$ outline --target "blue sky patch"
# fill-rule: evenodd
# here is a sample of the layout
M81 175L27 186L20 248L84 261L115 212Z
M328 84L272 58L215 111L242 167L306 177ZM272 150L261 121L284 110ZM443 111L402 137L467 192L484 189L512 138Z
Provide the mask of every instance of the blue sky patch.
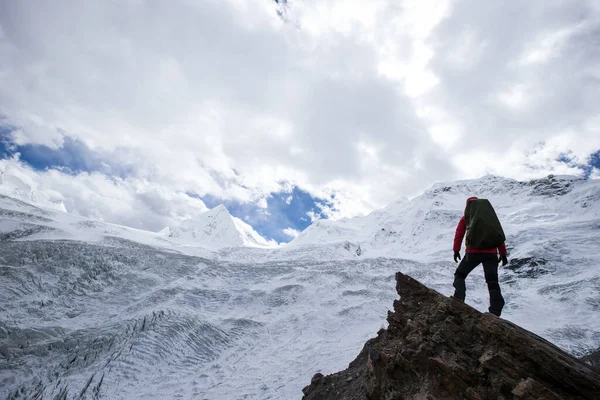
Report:
M53 149L44 145L34 144L16 145L12 140L12 132L15 130L10 127L5 126L0 129L0 155L4 158L12 157L18 152L20 155L19 159L33 168L42 171L51 168L56 169L60 169L67 173L76 174L83 171L89 172L103 170L103 165L99 156L88 148L84 143L69 137L65 137L63 146L57 149Z
M592 168L593 167L600 169L600 150L590 155L590 159L589 164Z
M253 204L221 199L212 195L199 196L193 193L187 195L199 198L210 208L223 204L227 207L231 214L243 220L252 226L259 234L268 239L273 239L280 243L289 241L293 238L284 233L284 229L289 228L301 231L311 224L309 213L313 213L317 218L326 218L322 211L323 207L333 208L333 204L330 200L313 197L307 192L297 187L293 187L291 191L271 193L267 200L267 208L265 209ZM127 166L112 164L107 163L108 158L99 153L92 150L79 140L66 136L62 146L56 149L37 144L15 145L12 134L17 128L0 122L0 159L14 157L18 152L20 160L34 169L40 171L51 169L58 169L67 174L75 175L84 172L99 172L112 176L125 177L131 173Z
M15 129L9 125L4 125L0 123L0 158L9 158L14 152L12 149L13 145L12 144L12 133Z
M252 226L262 236L268 239L273 239L280 243L288 242L293 238L284 233L283 229L290 228L301 231L312 223L309 213L313 212L316 218L327 218L322 211L323 207L334 209L334 205L330 200L316 197L297 187L293 187L292 191L274 192L267 198L267 208L263 209L254 204L245 203L229 200L224 200L211 195L199 196L189 192L188 195L199 198L211 209L221 204L225 205L232 215L241 219Z
M8 125L0 125L0 158L9 158L19 153L19 159L34 169L39 171L43 171L47 169L58 169L67 174L74 175L83 172L101 172L110 175L124 177L128 172L127 168L121 165L111 164L107 162L108 158L99 153L92 150L83 142L65 135L62 147L54 149L44 145L34 144L16 145L13 140L12 134L16 129Z
M600 168L600 149L589 156L586 164L577 163L566 153L561 154L557 159L557 161L562 162L572 167L582 170L583 177L586 179L589 179L592 173L593 168Z

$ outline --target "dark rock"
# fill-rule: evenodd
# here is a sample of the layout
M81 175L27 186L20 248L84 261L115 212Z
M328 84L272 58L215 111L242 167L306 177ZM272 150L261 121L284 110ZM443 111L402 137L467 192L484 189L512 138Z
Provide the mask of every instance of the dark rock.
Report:
M576 359L542 338L511 323L488 313L483 314L463 303L441 295L402 273L397 273L397 291L402 297L394 302L394 312L388 312L388 329L380 330L377 337L368 341L356 359L350 363L348 369L322 378L304 389L304 400L329 399L353 400L398 399L588 399L600 399L600 376L586 362ZM329 390L335 385L336 391Z
M503 268L514 272L518 276L522 278L535 278L555 271L547 266L548 261L539 257L525 257L523 258L511 258L508 264Z
M600 373L600 348L595 351L583 357L582 360L583 361L592 367L596 372Z
M320 373L316 373L312 378L311 380L311 384L313 384L317 383L323 379L324 377L324 375Z
M531 194L535 196L550 197L563 196L571 192L575 186L574 183L583 181L583 179L569 177L563 178L558 178L549 174L547 178L537 179L530 181L528 184L533 187Z
M359 244L356 250L356 254L357 256L361 256L362 254L362 250L360 245Z

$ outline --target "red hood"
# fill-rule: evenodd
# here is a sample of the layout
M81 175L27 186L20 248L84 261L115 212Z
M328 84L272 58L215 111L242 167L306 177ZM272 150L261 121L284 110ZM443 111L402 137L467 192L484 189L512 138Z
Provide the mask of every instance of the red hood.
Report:
M473 197L469 197L466 201L467 205L470 201L474 200L476 200L479 198L474 196Z

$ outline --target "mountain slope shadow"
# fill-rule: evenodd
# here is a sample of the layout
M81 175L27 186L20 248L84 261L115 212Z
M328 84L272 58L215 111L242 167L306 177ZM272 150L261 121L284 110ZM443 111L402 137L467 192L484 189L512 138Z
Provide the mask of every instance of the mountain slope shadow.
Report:
M425 400L444 399L598 399L600 395L600 376L587 365L540 337L514 324L488 313L482 313L452 298L445 297L406 275L396 273L397 291L402 297L394 302L394 312L388 312L389 328L379 330L377 337L368 341L358 356L346 370L327 376L316 374L309 385L303 389L304 400L332 399L356 400L361 399L421 399Z

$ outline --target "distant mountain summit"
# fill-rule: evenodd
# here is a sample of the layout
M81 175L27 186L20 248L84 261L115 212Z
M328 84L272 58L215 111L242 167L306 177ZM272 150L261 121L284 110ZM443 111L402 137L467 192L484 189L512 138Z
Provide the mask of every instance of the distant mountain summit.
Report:
M276 242L265 239L248 224L238 218L232 216L225 206L221 205L202 213L175 226L168 226L157 232L146 231L70 214L64 204L62 194L52 189L40 189L34 181L19 169L0 169L0 233L11 238L46 239L67 239L87 241L97 241L106 238L120 238L148 244L163 246L195 246L211 251L231 247L248 247L269 248L278 246ZM45 215L43 220L36 216Z
M252 247L270 247L276 245L276 243L268 241L260 236L251 226L240 219L232 216L224 205L220 205L193 218L183 221L179 226L171 228L168 236L174 239L180 244L197 246L212 249L218 249L230 247L239 247L243 246Z

